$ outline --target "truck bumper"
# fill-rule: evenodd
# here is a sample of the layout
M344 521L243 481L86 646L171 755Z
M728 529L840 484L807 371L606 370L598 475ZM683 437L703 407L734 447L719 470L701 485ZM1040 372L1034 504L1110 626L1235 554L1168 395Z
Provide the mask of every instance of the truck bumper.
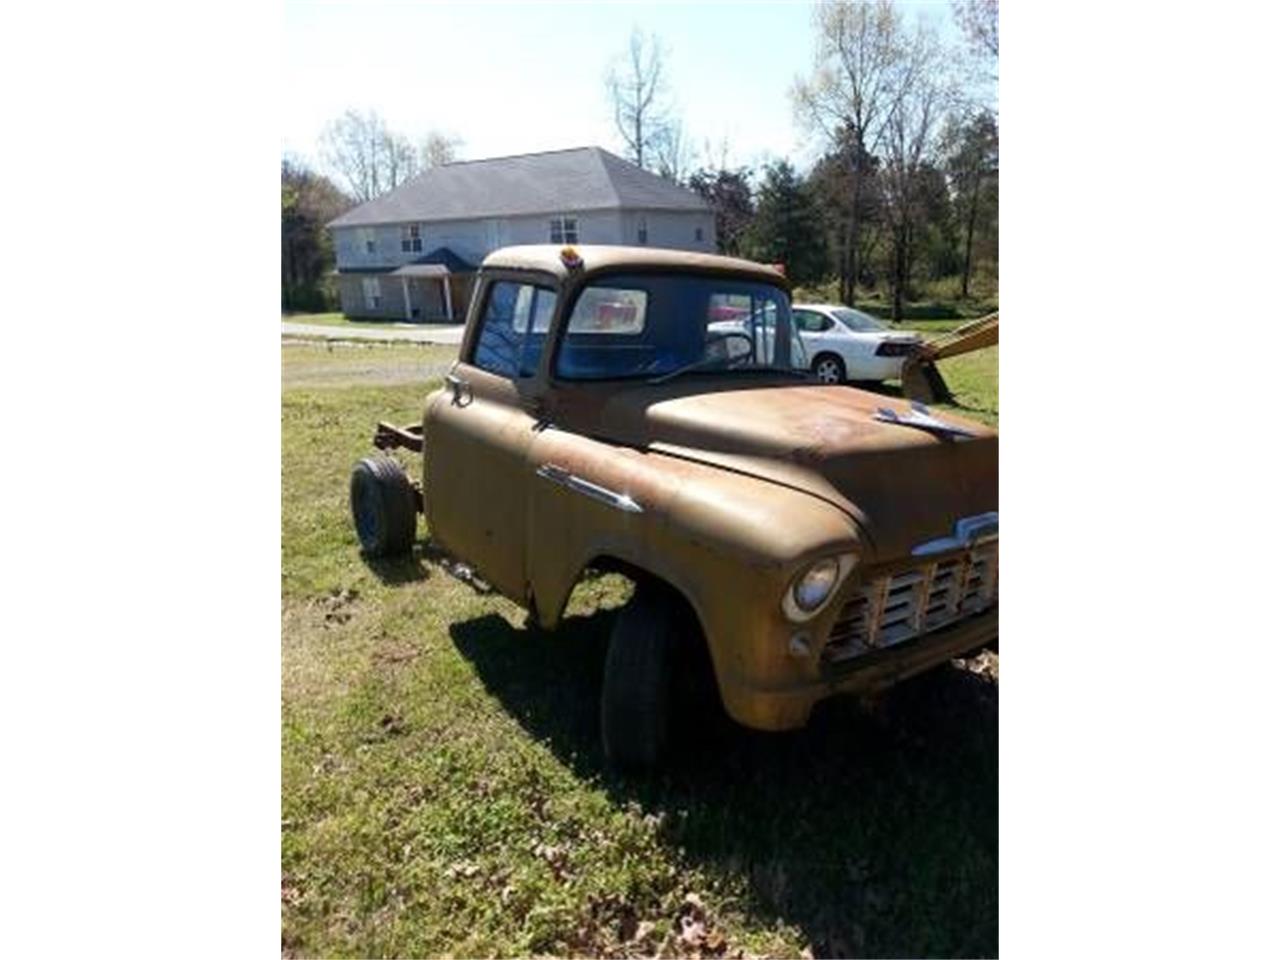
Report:
M794 729L805 726L814 706L823 699L841 694L866 695L886 689L907 678L991 643L998 636L998 608L886 649L875 651L837 665L822 668L822 676L815 680L781 689L762 689L730 681L721 683L721 694L726 710L734 720L750 728L771 731Z

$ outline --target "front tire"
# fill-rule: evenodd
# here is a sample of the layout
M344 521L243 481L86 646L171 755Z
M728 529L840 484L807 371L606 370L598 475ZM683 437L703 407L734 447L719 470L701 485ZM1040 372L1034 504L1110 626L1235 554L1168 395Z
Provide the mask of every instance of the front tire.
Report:
M353 470L350 486L350 498L353 521L363 554L375 558L401 555L410 551L416 531L416 504L413 489L408 477L398 462L388 457L372 457L361 460Z
M812 369L820 382L827 384L840 384L846 381L846 369L843 360L838 356L828 353L824 353L815 358Z
M621 769L636 772L649 772L657 768L667 756L674 700L673 669L679 638L679 618L672 600L659 589L638 584L635 594L619 614L612 632L605 664L601 701L601 729L605 755L610 764Z

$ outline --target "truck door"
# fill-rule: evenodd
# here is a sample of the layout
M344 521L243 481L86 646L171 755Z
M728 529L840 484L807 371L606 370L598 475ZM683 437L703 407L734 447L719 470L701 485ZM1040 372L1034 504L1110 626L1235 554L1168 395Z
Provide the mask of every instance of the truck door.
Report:
M484 579L510 598L523 601L525 589L526 505L529 480L526 456L537 422L531 390L555 302L555 291L526 278L494 276L478 292L480 307L474 320L480 327L468 336L466 354L453 368L445 390L428 411L425 442L425 499L431 538L459 559L473 566Z

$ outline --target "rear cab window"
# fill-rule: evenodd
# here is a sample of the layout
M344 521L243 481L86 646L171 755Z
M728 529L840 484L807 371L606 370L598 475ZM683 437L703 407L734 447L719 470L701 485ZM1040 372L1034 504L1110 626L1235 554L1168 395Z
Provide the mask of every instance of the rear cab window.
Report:
M783 362L792 351L788 336L778 350L775 330L781 322L791 334L790 300L784 290L767 283L695 274L622 274L601 276L580 292L569 317L555 362L555 376L571 381L658 377L691 364L708 363L708 369L729 368L730 363L716 364L717 354L726 354L724 341L749 338L755 346L747 363L735 362L732 369L772 367Z

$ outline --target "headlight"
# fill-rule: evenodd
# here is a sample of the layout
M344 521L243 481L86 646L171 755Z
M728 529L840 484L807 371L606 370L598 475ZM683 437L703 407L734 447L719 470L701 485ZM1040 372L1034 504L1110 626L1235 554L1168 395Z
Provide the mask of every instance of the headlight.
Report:
M802 622L816 615L831 597L855 564L853 554L845 554L837 557L829 557L818 560L805 569L794 579L783 600L783 611L792 622Z
M838 562L831 558L827 558L814 564L793 583L792 592L796 605L802 612L810 613L818 609L827 599L837 581L839 570Z

